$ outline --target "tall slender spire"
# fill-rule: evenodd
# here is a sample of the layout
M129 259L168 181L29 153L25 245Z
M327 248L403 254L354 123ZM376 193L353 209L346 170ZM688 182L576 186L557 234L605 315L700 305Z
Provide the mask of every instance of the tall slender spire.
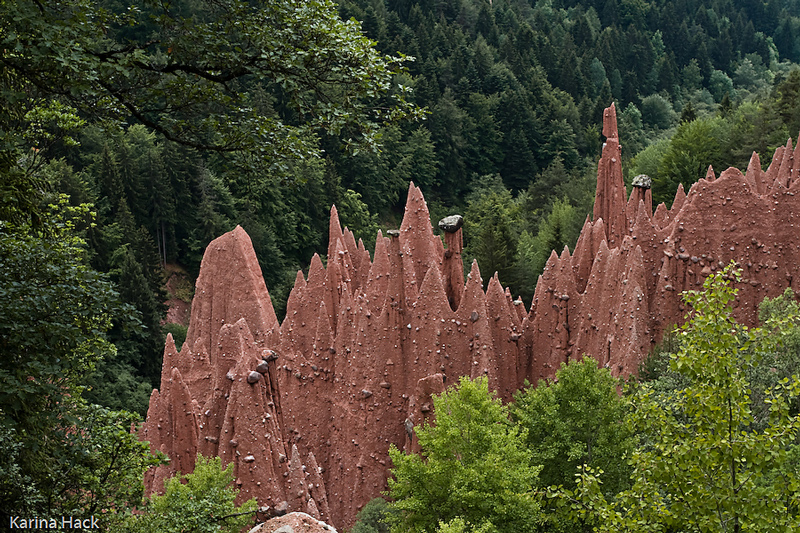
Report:
M594 220L603 219L605 223L607 241L610 247L618 246L621 242L622 237L627 234L626 201L626 194L621 165L621 151L619 141L615 105L613 104L604 110L603 123L603 134L606 138L598 167L596 197L594 207Z

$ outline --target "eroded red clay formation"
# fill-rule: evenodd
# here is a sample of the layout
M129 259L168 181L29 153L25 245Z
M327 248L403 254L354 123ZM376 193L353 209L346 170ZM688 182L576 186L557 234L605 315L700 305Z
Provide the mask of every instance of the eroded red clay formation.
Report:
M573 253L552 254L536 288L533 306L525 328L525 347L549 346L551 350L532 350L522 357L531 359L532 378L551 377L562 361L588 353L618 374L631 374L655 341L672 325L681 322L686 311L679 296L683 290L698 289L709 274L733 260L743 268L743 280L735 307L735 316L748 325L756 325L758 304L765 296L777 296L787 287L799 290L798 263L800 256L800 149L793 149L791 140L777 150L768 171L762 172L758 154L753 154L746 175L731 167L716 178L713 169L708 170L707 177L694 184L686 195L681 185L669 210L661 203L652 215L650 191L635 187L626 202L623 185L614 105L604 113L604 134L607 138L599 166L593 222L587 219Z
M653 214L650 190L636 188L627 200L622 177L614 106L604 114L605 145L599 166L594 221L587 219L574 252L553 253L538 283L531 311L527 312L493 276L484 292L478 267L474 263L464 284L461 267L461 230L446 235L447 250L431 228L428 211L420 190L411 184L402 228L389 238L378 233L374 257L340 223L334 207L331 214L327 269L315 255L306 278L299 271L283 323L278 325L249 237L240 227L209 244L201 266L187 340L179 354L168 338L160 390L154 391L141 437L171 457L172 463L148 473L147 491L160 490L167 475L191 470L197 452L234 462L240 499L257 497L261 506L289 502L289 511L302 511L341 527L350 527L359 508L386 488L389 444L410 450L418 449L413 428L432 415L432 397L463 375L485 376L506 402L523 381L551 377L562 361L590 354L617 374L630 373L668 326L682 320L681 290L698 288L706 276L732 259L745 269L735 313L748 324L755 324L757 303L789 286L799 289L800 153L789 144L777 151L769 170L763 173L755 153L746 175L730 168L717 179L712 171L686 194L680 188L670 211L660 204Z

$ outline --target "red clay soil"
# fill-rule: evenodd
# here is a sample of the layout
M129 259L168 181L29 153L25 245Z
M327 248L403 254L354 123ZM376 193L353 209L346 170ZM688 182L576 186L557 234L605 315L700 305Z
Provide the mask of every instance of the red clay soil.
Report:
M709 274L734 259L744 271L734 314L748 325L756 324L758 303L766 296L777 296L787 287L800 290L800 155L789 140L764 173L755 153L745 176L733 167L717 178L712 170L685 194L681 187L670 210L662 204L653 212L650 190L636 187L627 198L622 178L615 109L613 105L604 114L605 143L600 163L593 221L588 217L574 251L552 254L537 285L532 306L528 313L493 276L484 292L478 265L473 264L465 284L461 268L461 228L445 236L447 248L433 232L422 192L411 184L402 228L389 238L379 233L373 258L348 229L342 230L335 207L331 211L327 269L316 255L306 277L299 271L283 323L278 323L248 235L239 227L212 242L206 251L197 283L187 340L179 354L168 337L160 388L152 393L148 416L139 436L172 458L171 463L148 472L147 492L163 490L163 480L177 471L191 472L197 452L234 463L241 501L255 496L261 505L288 504L289 511L301 511L340 527L350 527L362 506L387 488L389 446L417 450L413 428L432 416L432 396L464 375L485 376L506 402L523 383L551 377L563 362L589 354L617 375L629 375L670 325L681 322L685 313L680 291L699 288Z
M165 268L167 279L165 287L169 297L165 303L168 307L167 314L163 323L179 324L184 326L188 326L190 314L191 306L189 302L182 299L181 289L187 286L191 287L187 273L177 265L173 264L167 264Z

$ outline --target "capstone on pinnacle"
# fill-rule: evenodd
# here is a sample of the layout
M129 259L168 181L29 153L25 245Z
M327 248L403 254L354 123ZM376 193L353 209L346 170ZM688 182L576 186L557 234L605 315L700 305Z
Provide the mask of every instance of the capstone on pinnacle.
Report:
M632 184L634 187L638 187L644 189L650 189L652 186L652 181L651 177L645 174L640 174L633 178Z
M463 226L463 217L457 214L448 216L442 219L438 223L438 227L443 231L449 233L454 233Z

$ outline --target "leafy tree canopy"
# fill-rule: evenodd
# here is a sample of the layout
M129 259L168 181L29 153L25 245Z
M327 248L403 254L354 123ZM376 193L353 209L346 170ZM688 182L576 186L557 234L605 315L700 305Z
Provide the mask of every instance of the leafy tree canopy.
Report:
M393 531L434 533L441 523L451 523L445 531L464 531L465 524L480 531L508 533L533 530L540 520L540 502L535 489L540 468L531 464L531 452L525 447L526 432L509 420L507 408L488 390L488 381L484 376L473 381L463 376L458 384L434 398L435 425L425 423L415 429L421 449L421 454L406 454L391 446L390 456L394 465L389 483L389 495L394 499L390 507L397 512L387 515ZM451 522L460 519L460 525Z
M627 486L628 468L625 459L633 449L633 435L622 425L626 412L626 404L616 390L620 384L606 368L600 368L594 359L586 357L581 360L562 365L552 383L541 382L535 387L531 386L518 392L511 407L512 418L527 429L527 445L532 451L534 464L544 465L539 475L542 485L561 485L571 488L575 487L575 473L583 464L602 469L605 473L603 480L604 492L611 496Z
M62 417L61 407L69 402L70 397L80 394L79 379L104 356L114 354L114 348L102 335L111 327L111 314L121 312L118 297L105 277L87 267L84 262L84 243L73 234L73 217L86 215L85 210L66 209L62 203L49 206L47 224L40 230L0 222L0 348L4 356L0 360L0 422L30 432L55 424Z
M49 148L76 142L69 134L82 126L85 120L102 121L112 128L132 121L142 123L168 139L206 151L237 155L239 165L282 171L285 160L319 153L316 137L321 132L342 137L346 143L375 145L380 124L420 111L405 100L407 87L393 85L392 77L401 71L406 58L378 54L356 20L341 21L333 1L270 2L183 0L167 3L150 0L133 4L116 1L67 0L62 2L0 1L0 97L3 103L0 113L0 171L18 173L0 189L5 201L24 204L38 183L33 174Z
M731 129L728 122L719 117L697 119L680 125L677 130L661 160L653 184L653 200L655 204L663 202L670 206L679 183L683 183L686 192L697 181L705 176L710 165L719 173L730 160L725 141Z
M0 451L0 519L8 524L8 516L57 517L67 515L87 517L104 512L102 520L140 502L142 494L142 476L145 469L158 461L149 454L149 446L130 433L131 425L139 421L136 415L88 406L82 398L82 379L105 357L113 357L115 348L104 336L111 324L111 315L132 316L131 308L121 305L107 278L86 266L84 242L75 236L74 223L88 215L86 207L71 209L61 200L45 208L37 228L0 221Z
M231 487L234 481L233 463L222 469L220 458L208 458L198 455L194 471L184 476L177 475L167 480L164 495L154 495L149 501L142 514L130 516L120 531L130 533L148 533L156 531L166 533L239 533L242 529L253 521L253 516L257 508L256 499L251 499L237 507L234 502L239 490Z
M800 378L784 378L763 394L767 410L765 424L760 424L753 406L751 383L746 369L756 361L774 350L781 337L798 319L797 314L769 319L762 328L749 329L734 322L730 305L737 293L731 282L740 280L740 272L731 265L705 280L703 292L689 291L684 298L692 308L688 321L680 330L680 351L671 358L670 368L685 378L687 385L659 397L650 385L643 385L633 398L634 409L629 418L630 425L642 435L642 445L632 456L632 487L609 502L602 494L595 471L582 473L576 495L565 491L566 499L578 515L598 517L596 531L710 531L729 532L752 531L793 531L800 527L798 491L800 479L797 445L800 417L790 411L790 401L800 395Z
M385 499L378 497L367 503L357 515L357 520L350 532L351 533L389 533L390 529L389 525L386 521L386 515L390 512L387 501Z

